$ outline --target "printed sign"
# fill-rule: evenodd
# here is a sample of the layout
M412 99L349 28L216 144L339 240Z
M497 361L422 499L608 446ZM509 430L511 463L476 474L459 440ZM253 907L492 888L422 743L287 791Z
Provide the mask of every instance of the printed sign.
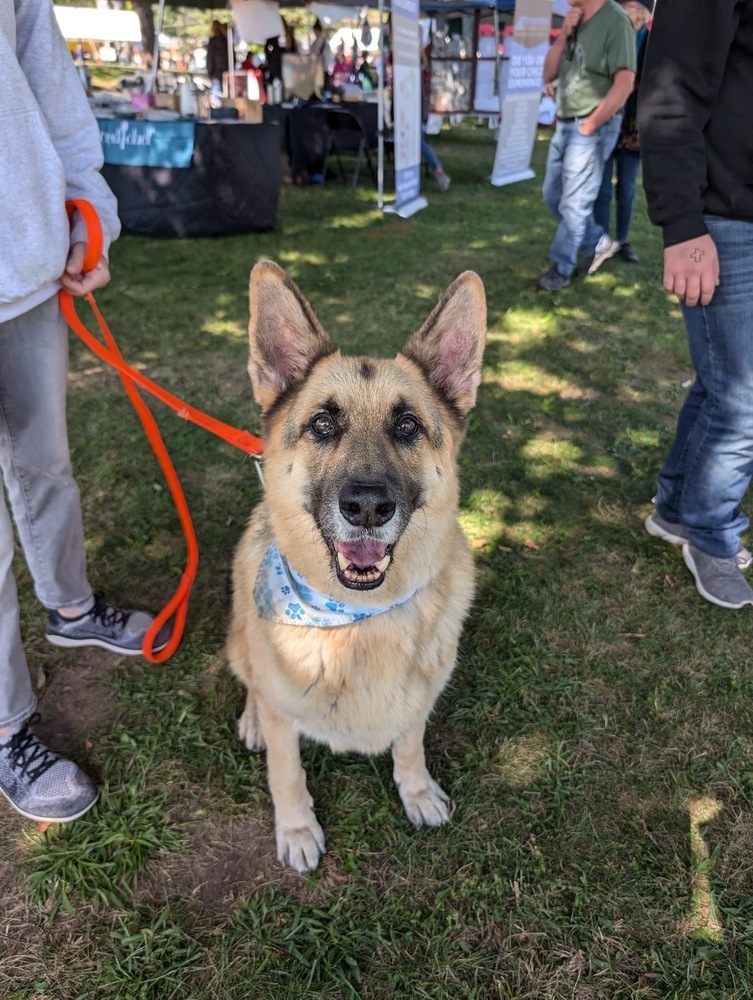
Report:
M115 165L179 168L187 168L191 166L194 145L195 123L190 121L157 122L123 119L98 119L105 163Z
M421 127L421 83L419 17L419 0L393 0L391 11L393 76L393 115L396 199L394 206L389 206L384 210L394 212L402 217L407 217L427 204L426 200L420 197Z
M497 186L533 177L534 173L530 166L538 119L538 112L543 86L543 64L549 48L549 34L551 26L552 0L516 0L513 33L506 46L509 57L509 69L491 183Z

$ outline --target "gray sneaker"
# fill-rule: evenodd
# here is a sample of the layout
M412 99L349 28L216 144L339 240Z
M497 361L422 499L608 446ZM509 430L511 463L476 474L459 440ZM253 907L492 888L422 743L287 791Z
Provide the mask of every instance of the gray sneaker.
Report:
M97 646L122 655L140 655L144 637L153 621L153 616L141 611L123 610L107 605L101 594L97 594L91 609L83 615L71 619L63 617L56 611L50 611L45 634L48 641L57 646L67 648L87 646ZM166 646L170 636L170 629L168 625L161 627L152 650L157 653Z
M681 546L689 541L690 529L678 522L668 522L656 510L644 520L644 526L647 533L677 546ZM735 558L739 569L746 570L753 564L753 555L746 547L742 547Z
M80 817L94 805L100 795L96 784L72 762L50 751L28 728L40 719L36 713L15 733L0 744L0 791L16 811L26 818L42 822L64 823Z
M682 546L683 559L694 577L698 592L707 600L721 607L731 609L739 609L749 605L753 606L753 590L744 579L735 558L721 558L713 557L701 551L689 542Z

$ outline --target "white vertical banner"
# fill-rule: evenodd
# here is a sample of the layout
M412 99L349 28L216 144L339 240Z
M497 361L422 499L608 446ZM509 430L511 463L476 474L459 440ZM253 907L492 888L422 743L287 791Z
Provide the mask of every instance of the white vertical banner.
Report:
M516 0L513 33L506 45L506 54L509 58L509 76L501 111L502 119L498 132L498 138L494 164L490 181L497 186L535 177L530 165L537 127L538 111L543 85L543 65L549 46L552 12L552 0Z
M406 218L428 204L420 195L421 161L421 81L419 15L419 0L391 0L391 23L393 114L396 203L385 207L385 212L392 212Z

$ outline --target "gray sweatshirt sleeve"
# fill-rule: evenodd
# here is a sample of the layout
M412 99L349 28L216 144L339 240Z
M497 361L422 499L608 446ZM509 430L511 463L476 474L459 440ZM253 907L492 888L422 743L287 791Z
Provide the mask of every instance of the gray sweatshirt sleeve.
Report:
M100 172L103 162L103 156L99 130L71 56L57 24L51 0L15 0L17 33L16 46L17 57L45 120L50 136L64 169L67 198L82 198L91 202L99 214L103 230L105 254L120 232L116 200ZM73 241L85 241L83 226L78 222L73 231Z

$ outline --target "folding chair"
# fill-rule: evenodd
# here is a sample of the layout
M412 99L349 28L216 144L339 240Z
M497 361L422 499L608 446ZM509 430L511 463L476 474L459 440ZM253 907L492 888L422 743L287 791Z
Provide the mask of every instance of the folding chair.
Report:
M363 123L356 115L345 109L337 109L325 111L325 120L327 135L323 171L325 177L330 158L334 155L341 180L346 183L345 172L343 168L342 156L355 158L351 180L352 187L356 188L362 163L365 158L373 183L377 185L377 176L370 153L368 139Z

